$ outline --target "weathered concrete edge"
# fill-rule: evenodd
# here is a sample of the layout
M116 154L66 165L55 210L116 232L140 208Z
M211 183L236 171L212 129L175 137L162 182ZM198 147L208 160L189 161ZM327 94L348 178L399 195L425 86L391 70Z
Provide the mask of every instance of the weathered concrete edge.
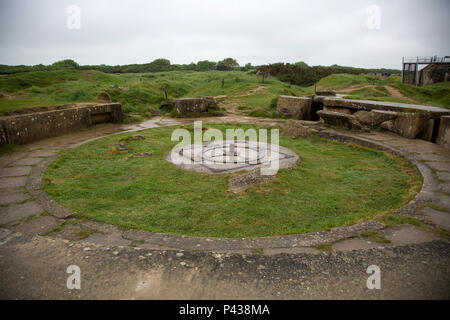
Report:
M356 236L372 230L380 230L386 227L383 223L373 220L369 220L352 226L338 227L328 231L321 231L304 234L256 238L216 238L196 237L159 233L133 229L119 232L124 239L137 241L144 240L147 245L177 250L197 250L206 251L239 250L256 248L267 249L275 249L309 247L335 242ZM423 164L407 153L381 143L331 130L319 132L320 137L347 143L354 143L366 147L389 152L401 157L413 164L424 178L421 191L407 204L392 212L409 214L414 213L417 208L432 201L432 191L436 188L430 168ZM59 204L50 197L41 187L41 183L44 172L51 163L58 158L59 154L44 160L40 165L33 168L32 173L26 187L30 192L49 213L59 218L67 218L76 213Z
M346 99L334 97L326 97L323 101L324 106L333 107L338 107L359 110L371 111L372 110L382 110L389 111L404 112L409 109L412 109L420 111L424 113L430 114L432 118L439 117L445 115L450 115L450 110L439 107L420 105L402 103L392 102L379 101L367 100L358 100Z
M108 103L104 104L90 104L61 109L20 114L16 115L0 117L0 145L5 144L26 144L48 138L67 134L80 129L86 128L98 123L110 122L115 123L121 123L123 120L122 108L120 103Z

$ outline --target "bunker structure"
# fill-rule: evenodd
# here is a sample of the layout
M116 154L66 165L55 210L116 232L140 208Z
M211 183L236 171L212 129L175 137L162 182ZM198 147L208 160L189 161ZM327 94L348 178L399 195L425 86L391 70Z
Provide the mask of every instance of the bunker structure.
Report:
M415 58L405 57L402 58L402 83L404 83L419 86L439 82L448 81L450 74L450 56L435 56L431 57L413 57ZM419 65L426 65L426 67L419 71Z

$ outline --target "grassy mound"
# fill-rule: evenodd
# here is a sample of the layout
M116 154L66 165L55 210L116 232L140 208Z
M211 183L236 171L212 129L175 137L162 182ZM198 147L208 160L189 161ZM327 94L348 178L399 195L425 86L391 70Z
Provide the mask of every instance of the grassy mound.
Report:
M327 229L338 226L349 225L398 207L409 201L420 190L421 178L412 167L402 159L377 151L316 138L311 139L280 137L280 144L293 150L301 157L302 162L293 168L280 170L276 180L253 187L239 195L227 193L227 180L230 175L209 175L179 169L165 160L165 156L177 142L169 141L175 126L147 130L139 133L147 139L126 142L130 150L121 152L114 151L112 145L130 134L107 137L64 152L44 173L44 188L56 201L78 213L79 217L109 223L126 228L134 228L152 231L197 236L220 237L255 237L303 233ZM211 125L223 132L227 128L249 128L250 126L238 124ZM133 157L133 153L152 152L151 157Z
M183 97L210 96L222 96L227 102L245 106L250 109L257 108L269 109L272 100L282 94L300 96L313 93L308 89L290 85L273 78L267 79L263 85L259 76L239 71L226 72L222 71L197 72L189 71L179 71L139 74L108 74L97 71L66 70L19 73L0 77L0 92L3 96L0 100L0 116L25 108L35 106L45 106L79 102L86 102L95 101L98 96L104 93L111 97L111 101L121 103L125 114L143 116L149 116L148 112L149 108L158 108L160 101ZM225 83L222 88L222 78ZM165 95L167 90L167 99Z
M385 78L378 76L368 74L362 75L340 74L334 74L320 80L317 85L322 88L340 90L354 87L361 87L349 92L345 98L352 99L359 99L396 102L431 105L446 108L450 108L450 82L446 82L418 87L411 85L401 83L401 76L392 76ZM399 91L403 97L393 96L386 88L387 85Z

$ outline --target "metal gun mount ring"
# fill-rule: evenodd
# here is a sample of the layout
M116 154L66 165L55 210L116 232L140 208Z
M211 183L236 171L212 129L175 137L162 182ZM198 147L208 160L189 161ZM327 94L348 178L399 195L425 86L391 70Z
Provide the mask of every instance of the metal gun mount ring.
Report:
M202 173L223 174L244 170L249 171L258 168L273 168L278 169L292 167L300 161L300 157L290 149L277 145L254 141L245 141L241 140L235 141L225 141L206 142L199 144L191 144L183 146L178 146L172 149L167 156L166 160L183 169Z

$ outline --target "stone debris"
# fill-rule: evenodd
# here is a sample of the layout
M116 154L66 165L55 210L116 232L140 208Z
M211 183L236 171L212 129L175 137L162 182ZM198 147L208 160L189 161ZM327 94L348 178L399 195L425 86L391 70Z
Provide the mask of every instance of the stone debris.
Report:
M118 143L113 146L116 149L114 150L121 151L126 151L130 149L124 144L122 143Z
M251 171L235 176L230 177L228 181L228 186L229 186L228 190L234 193L239 193L243 192L249 188L256 185L264 182L271 181L276 179L276 175L261 175L261 168L258 168Z
M344 127L351 130L363 130L364 128L358 121L354 115L337 112L323 110L318 112L318 114L325 122L327 124L334 126Z
M148 157L152 156L152 153L150 152L144 152L140 153L136 153L131 156L135 157Z
M129 136L130 139L135 141L138 140L145 140L145 137L141 135L133 135Z
M286 122L280 125L280 127L282 135L295 138L297 137L301 137L308 138L312 137L313 133L317 133L317 130L306 126L302 125L300 121L291 120L287 120Z

